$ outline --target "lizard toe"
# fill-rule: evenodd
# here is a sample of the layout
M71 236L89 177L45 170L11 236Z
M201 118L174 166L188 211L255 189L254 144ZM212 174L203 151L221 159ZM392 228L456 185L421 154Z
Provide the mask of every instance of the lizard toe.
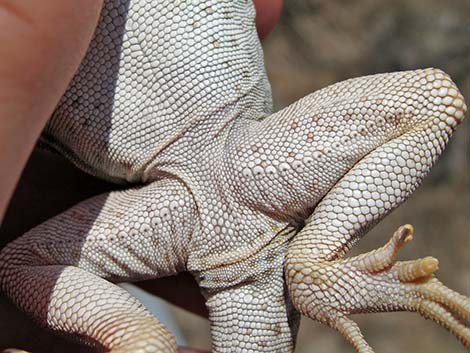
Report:
M400 249L413 238L413 228L410 224L399 228L384 247L350 258L327 261L318 261L302 260L294 264L287 264L286 270L291 298L298 311L314 320L324 323L337 330L361 353L373 352L362 335L358 326L347 315L358 313L405 311L417 312L424 317L433 320L455 335L466 347L470 347L470 298L451 290L434 277L434 273L438 267L437 259L430 257L408 261L396 261L396 257Z

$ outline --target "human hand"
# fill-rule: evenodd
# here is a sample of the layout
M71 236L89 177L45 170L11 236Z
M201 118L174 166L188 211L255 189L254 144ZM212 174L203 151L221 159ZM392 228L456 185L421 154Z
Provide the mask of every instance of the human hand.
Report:
M102 0L83 0L78 2L58 0L41 1L37 0L0 0L0 94L0 165L0 223L8 202L22 170L42 129L78 66L86 50L97 22Z
M283 0L253 0L257 12L256 19L256 25L259 37L262 40L271 32L277 23L279 19L282 7Z

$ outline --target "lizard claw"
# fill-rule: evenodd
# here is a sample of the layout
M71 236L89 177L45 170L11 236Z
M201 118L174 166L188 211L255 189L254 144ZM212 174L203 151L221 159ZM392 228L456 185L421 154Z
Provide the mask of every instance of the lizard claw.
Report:
M438 260L432 257L427 257L409 261L396 261L397 252L413 238L413 226L405 225L398 229L383 247L352 258L318 262L304 261L303 267L299 262L287 268L287 274L290 278L289 288L292 300L297 309L307 316L335 328L354 346L359 353L373 353L372 348L368 345L356 323L347 316L356 313L398 311L414 311L438 323L454 334L466 347L470 348L470 298L451 290L434 277L434 273L438 268Z
M466 348L470 348L470 328L469 324L470 316L470 298L456 292L447 287L432 275L433 268L437 268L437 260L430 257L418 260L405 262L398 262L394 267L397 278L401 281L401 286L397 285L405 290L402 296L397 299L397 304L403 306L405 310L412 311L416 311L424 317L432 320L444 327L456 336L463 344ZM420 274L426 272L428 267L430 273L426 276Z

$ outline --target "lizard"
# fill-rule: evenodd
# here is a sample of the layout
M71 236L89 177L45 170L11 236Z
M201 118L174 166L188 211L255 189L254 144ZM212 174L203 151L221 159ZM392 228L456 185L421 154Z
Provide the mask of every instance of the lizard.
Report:
M431 257L404 262L395 260L398 252L413 236L412 225L400 226L384 247L348 259L343 256L368 230L409 197L435 163L466 112L465 100L448 75L436 68L380 74L346 80L313 93L273 114L271 93L254 24L255 10L250 0L210 1L149 1L105 0L96 32L85 57L41 136L43 144L63 155L84 171L117 184L128 185L128 189L105 193L82 202L25 233L0 251L0 288L5 295L43 325L109 352L177 352L173 335L134 298L114 283L163 277L187 270L194 275L207 301L214 352L293 352L300 314L335 328L361 353L373 352L350 314L382 311L413 310L442 325L470 347L470 299L444 286L434 275L439 262Z

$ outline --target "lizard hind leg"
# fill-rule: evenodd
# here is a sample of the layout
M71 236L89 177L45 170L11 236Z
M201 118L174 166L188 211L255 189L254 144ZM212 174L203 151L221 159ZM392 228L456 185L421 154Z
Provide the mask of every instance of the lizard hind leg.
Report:
M347 316L356 313L402 311L413 311L440 324L454 334L466 347L470 347L470 298L462 295L448 288L433 276L438 267L437 259L429 257L408 261L396 261L397 252L412 238L414 228L408 224L399 228L385 246L355 257L329 261L314 262L304 261L304 266L299 262L286 268L286 273L291 279L289 287L290 295L296 308L311 319L324 323L337 330L361 353L374 352L362 335L358 325Z

